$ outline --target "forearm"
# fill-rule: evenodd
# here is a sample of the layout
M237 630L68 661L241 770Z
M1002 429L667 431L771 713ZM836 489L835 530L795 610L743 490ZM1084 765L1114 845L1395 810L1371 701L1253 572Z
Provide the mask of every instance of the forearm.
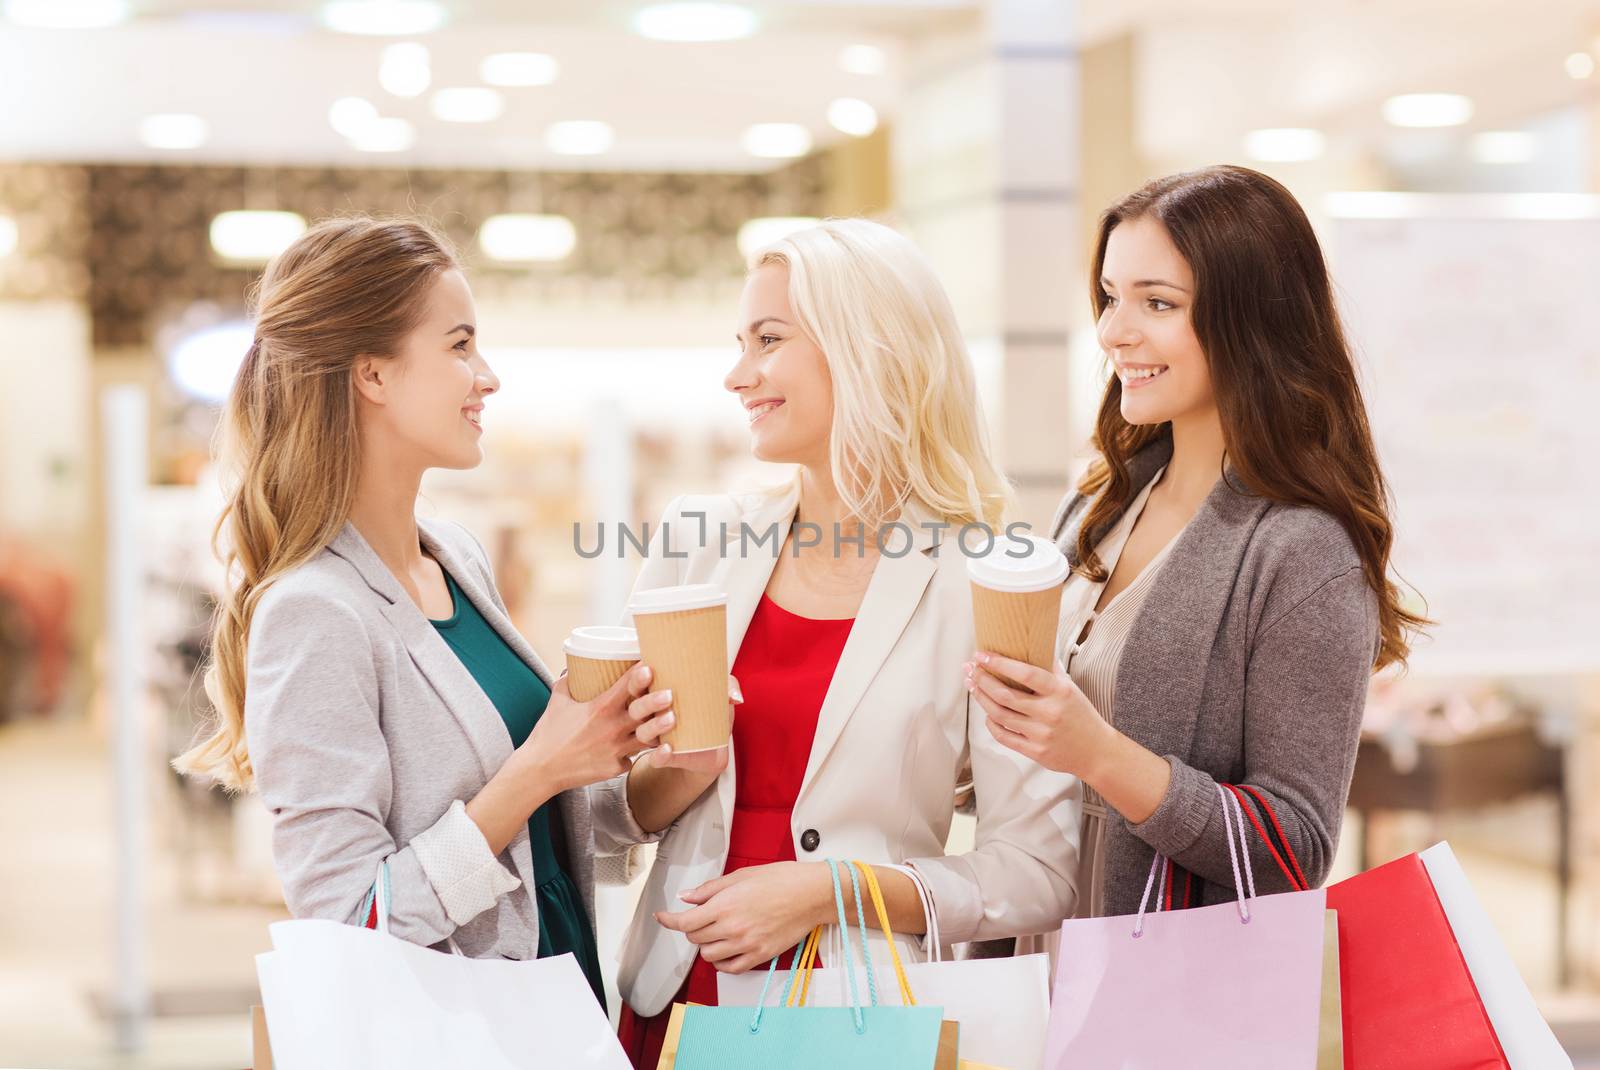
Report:
M1125 735L1108 726L1105 735L1093 754L1087 758L1080 778L1097 791L1107 804L1131 824L1142 823L1155 813L1168 792L1172 769L1166 760Z
M627 776L626 787L627 802L635 821L645 832L654 833L662 831L680 816L714 784L719 774L698 772L690 770L657 768L652 762L650 753L646 753L635 761Z
M533 812L560 792L562 788L551 775L530 760L519 749L466 806L466 812L483 834L493 854L499 855L525 826Z
M927 927L921 899L911 878L899 870L882 866L871 866L877 879L891 927L896 934L920 935L926 932ZM812 925L837 924L838 916L831 875L827 863L807 863L808 899L812 905ZM865 879L858 870L856 876L861 888L861 903L867 914L865 925L871 931L880 931L881 922L870 900ZM851 925L859 925L854 892L850 889L848 873L841 869L840 884L847 918Z

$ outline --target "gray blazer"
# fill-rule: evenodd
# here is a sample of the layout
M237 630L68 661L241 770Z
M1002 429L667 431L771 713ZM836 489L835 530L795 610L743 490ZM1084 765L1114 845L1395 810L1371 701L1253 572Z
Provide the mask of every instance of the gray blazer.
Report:
M328 548L271 584L254 613L248 641L245 721L247 744L261 798L273 816L273 856L293 915L352 921L384 859L390 864L392 933L421 945L442 945L452 939L470 957L536 958L539 922L532 894L534 874L526 827L497 859L463 808L513 753L509 735L493 704L361 535L348 523ZM484 550L468 531L450 522L419 521L421 541L483 616L547 685L553 676L507 618ZM591 813L584 789L558 796L574 880L594 918Z
M1114 915L1136 912L1155 852L1163 853L1200 880L1195 904L1229 901L1235 893L1216 782L1250 784L1270 802L1309 881L1316 887L1326 879L1333 859L1353 770L1368 684L1378 650L1378 599L1365 580L1356 548L1338 521L1324 512L1246 495L1221 480L1172 548L1134 625L1118 669L1113 716L1117 729L1168 760L1173 773L1169 790L1153 815L1136 826L1112 811L1105 832L1107 911ZM1078 532L1091 500L1073 493L1061 504L1051 534L1076 566ZM1257 892L1267 894L1291 888L1253 829L1251 853ZM1169 435L1149 445L1130 461L1134 487L1146 485L1173 454ZM1182 897L1183 878L1179 876L1174 902Z

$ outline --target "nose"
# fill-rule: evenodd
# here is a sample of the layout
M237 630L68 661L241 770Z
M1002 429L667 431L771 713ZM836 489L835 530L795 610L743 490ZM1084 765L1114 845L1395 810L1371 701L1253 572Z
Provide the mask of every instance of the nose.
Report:
M480 354L478 358L479 365L475 379L475 385L479 393L485 396L497 392L500 387L500 381L492 369Z
M741 351L739 359L725 377L724 382L725 389L737 395L753 388L759 380L753 356L746 351Z
M1133 324L1124 304L1114 304L1106 306L1097 324L1097 334L1101 349L1109 354L1115 350L1134 346L1140 339L1139 333Z

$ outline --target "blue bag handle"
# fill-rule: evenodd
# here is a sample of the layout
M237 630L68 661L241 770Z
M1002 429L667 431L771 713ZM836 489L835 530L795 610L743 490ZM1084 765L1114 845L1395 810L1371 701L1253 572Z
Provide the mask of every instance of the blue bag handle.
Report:
M850 931L844 905L838 862L829 857L826 862L830 869L839 928L842 935L846 973L849 982L852 1015L857 1035L865 1033L865 1018L859 997L859 992L850 945ZM853 866L845 865L851 882L861 934L862 955L868 978L870 1005L876 1007L878 1002L858 879ZM772 959L750 1028L751 1033L758 1033L771 983L781 957L781 953ZM804 946L802 941L789 968L782 1001L786 1006L794 982L796 971L794 967Z

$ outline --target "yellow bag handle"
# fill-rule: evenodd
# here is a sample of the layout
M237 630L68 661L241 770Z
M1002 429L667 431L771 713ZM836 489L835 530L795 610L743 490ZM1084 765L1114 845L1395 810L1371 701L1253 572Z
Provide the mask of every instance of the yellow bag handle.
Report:
M913 1007L916 1003L897 948L885 904L876 874L871 866L861 861L852 862L863 874L881 928L887 940L890 955L896 975L904 1005Z
M797 988L791 988L786 1006L805 1007L810 980L816 959L823 926L817 926L808 935L801 951L797 955L793 968L797 973L801 983Z

